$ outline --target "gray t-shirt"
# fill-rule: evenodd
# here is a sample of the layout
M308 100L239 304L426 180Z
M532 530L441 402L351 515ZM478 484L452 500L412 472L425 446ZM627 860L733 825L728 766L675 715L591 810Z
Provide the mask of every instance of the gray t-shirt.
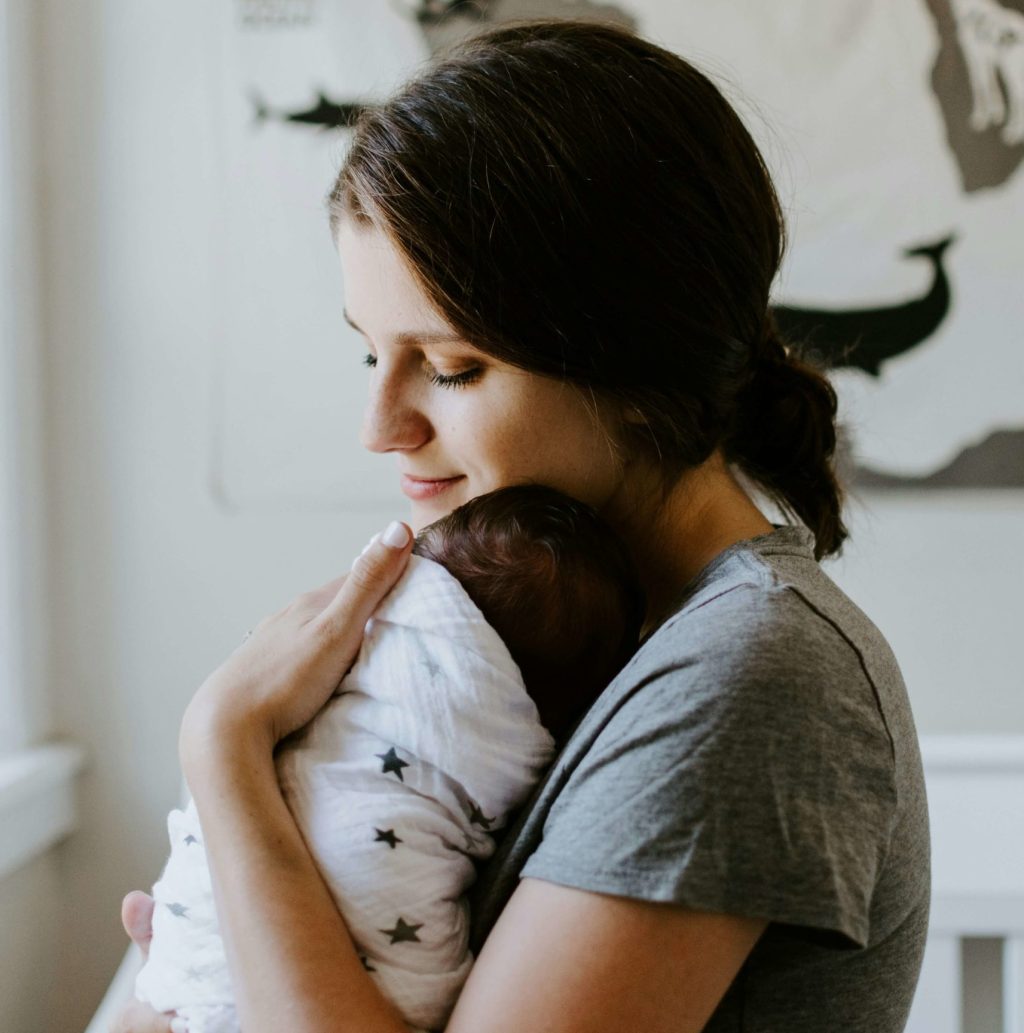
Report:
M705 1029L714 1033L896 1033L904 1028L920 967L930 900L929 834L923 776L913 720L900 670L883 636L815 563L810 532L788 526L729 547L691 582L677 611L655 631L580 721L550 770L484 867L471 895L472 947L477 953L521 876L582 889L771 921Z

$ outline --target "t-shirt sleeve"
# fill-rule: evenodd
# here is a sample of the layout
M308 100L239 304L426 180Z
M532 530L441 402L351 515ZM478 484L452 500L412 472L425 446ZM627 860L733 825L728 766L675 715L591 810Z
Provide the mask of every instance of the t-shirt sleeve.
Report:
M829 622L812 612L795 593L786 592L752 617L739 598L711 605L691 620L684 639L700 646L645 666L569 778L548 813L541 842L520 874L593 891L724 913L762 917L845 947L867 945L872 892L887 850L896 810L893 748L871 685L856 651Z

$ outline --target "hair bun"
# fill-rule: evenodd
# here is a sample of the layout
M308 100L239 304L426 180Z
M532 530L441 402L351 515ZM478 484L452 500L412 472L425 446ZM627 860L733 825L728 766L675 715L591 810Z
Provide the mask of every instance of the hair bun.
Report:
M766 489L769 495L782 509L797 516L815 534L817 557L837 552L848 533L837 506L827 504L830 498L841 499L842 493L834 468L837 398L834 389L822 372L787 347L769 314L758 347L753 350L753 365L748 383L737 399L737 427L729 451Z

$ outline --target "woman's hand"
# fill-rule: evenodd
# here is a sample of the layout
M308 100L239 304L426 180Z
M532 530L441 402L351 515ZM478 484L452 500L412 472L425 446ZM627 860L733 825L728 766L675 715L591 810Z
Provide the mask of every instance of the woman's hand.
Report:
M179 745L184 773L214 750L230 748L231 743L262 744L269 753L280 739L308 723L325 704L354 661L362 639L365 623L402 574L408 559L413 536L407 526L395 521L367 547L348 573L298 597L279 612L261 620L252 633L201 686L185 712Z
M366 622L406 567L413 537L407 526L396 522L374 539L357 560L350 573L302 595L279 612L261 621L238 649L203 683L186 710L179 745L186 776L210 752L229 753L233 744L243 744L249 749L263 742L268 759L276 741L306 724L321 709L356 658ZM176 1033L173 1014L160 1013L136 999L121 1007L110 1033ZM137 890L124 898L121 921L146 958L152 936L153 899Z

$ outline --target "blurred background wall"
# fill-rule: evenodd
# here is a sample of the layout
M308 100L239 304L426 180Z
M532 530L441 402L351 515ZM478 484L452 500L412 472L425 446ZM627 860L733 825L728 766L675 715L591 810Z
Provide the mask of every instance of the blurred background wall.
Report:
M151 886L167 853L164 817L179 797L176 727L192 691L264 614L343 571L368 537L404 509L384 459L371 493L345 471L365 462L351 433L328 436L322 423L317 455L331 456L332 493L324 497L231 495L213 457L224 394L222 263L242 260L224 248L223 10L200 0L8 0L11 45L16 50L18 153L30 236L22 257L36 294L24 298L38 318L40 449L40 578L46 675L35 733L80 742L88 759L79 783L79 828L72 837L0 880L0 1028L7 1033L68 1033L84 1028L126 946L117 911L126 890ZM902 664L921 732L1024 732L1024 708L1019 657L1024 540L1024 490L881 491L864 488L850 510L853 542L829 571L887 634ZM325 366L305 374L352 394L360 389L356 362L324 355ZM315 288L341 319L341 279L332 265ZM276 295L283 322L299 298ZM347 401L337 427L356 426ZM243 258L258 273L258 253ZM658 35L641 17L638 29Z

